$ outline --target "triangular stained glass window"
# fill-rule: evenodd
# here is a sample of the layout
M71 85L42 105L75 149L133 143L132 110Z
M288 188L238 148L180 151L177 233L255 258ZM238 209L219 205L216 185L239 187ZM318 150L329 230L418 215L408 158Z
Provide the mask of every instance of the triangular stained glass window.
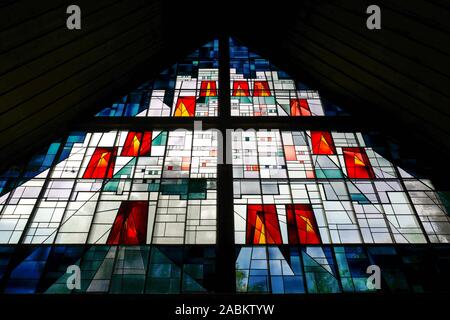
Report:
M265 293L326 293L372 291L364 285L368 276L362 268L377 261L382 267L397 256L409 261L410 256L396 247L399 243L415 249L417 244L450 243L450 219L440 197L429 180L409 173L392 162L387 151L383 152L369 142L372 133L330 130L327 116L350 116L341 108L323 99L318 92L297 81L234 39L230 39L227 44L230 60L219 66L219 40L214 40L96 114L97 121L119 117L126 119L118 125L105 129L94 126L84 132L74 132L58 140L30 159L26 165L7 168L0 175L0 264L0 279L5 276L5 292L34 292L172 293L213 292L219 280L216 274L219 239L217 229L234 235L232 245L236 250L233 270L228 270L236 279L236 292ZM239 124L253 122L255 129L231 131L231 163L218 167L223 111ZM277 117L318 117L320 128L299 127L294 130L270 119L261 127L257 121L270 116ZM84 273L81 290L64 288L65 268L76 261ZM187 129L178 117L207 118L212 130ZM226 94L220 91L219 70L228 66L230 91ZM225 218L232 219L231 230L218 223L219 206L231 207ZM133 128L132 116L149 118L144 128ZM170 118L166 128L153 119L159 117ZM230 110L219 110L221 99L227 99ZM230 165L232 173L228 176L218 174ZM385 281L396 288L387 274ZM32 244L38 248L31 250L27 247ZM30 283L24 288L23 279Z

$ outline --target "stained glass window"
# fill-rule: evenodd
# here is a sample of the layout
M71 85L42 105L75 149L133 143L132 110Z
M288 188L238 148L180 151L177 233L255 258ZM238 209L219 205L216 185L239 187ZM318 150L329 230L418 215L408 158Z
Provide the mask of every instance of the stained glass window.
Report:
M132 244L169 243L173 244L196 243L215 243L216 209L217 134L213 132L173 131L152 130L143 132L127 131L93 132L69 135L65 146L58 145L62 152L58 162L30 179L1 197L0 237L1 243L72 244ZM59 148L50 148L49 152L57 152ZM46 158L52 157L47 153Z
M359 292L378 291L367 286L367 267L376 264L382 269L383 291L422 292L441 290L449 278L444 271L450 252L450 219L443 198L428 178L419 176L395 162L393 157L373 145L373 133L356 131L351 127L341 130L330 129L330 119L344 116L351 120L350 113L324 99L317 90L311 89L234 39L215 39L160 74L98 112L89 130L72 132L39 151L26 163L6 168L0 172L0 290L5 293L131 293L142 294L220 292L222 276L216 273L219 269L231 276L232 292L287 294ZM71 289L67 284L70 265L81 269L81 288ZM314 117L318 120L314 128L294 122L284 127L282 118L293 120ZM422 271L431 263L437 267L425 280ZM227 134L224 129L227 124L247 126ZM206 130L194 126L194 120L208 119ZM224 256L221 248L228 246L235 255ZM177 117L193 117L192 122L180 121ZM227 92L221 92L220 80L227 85ZM229 270L218 264L230 260ZM229 50L229 55L219 55L219 50ZM159 123L157 117L166 117L167 122ZM138 117L145 117L145 122L136 122ZM263 124L257 121L269 116Z
M236 244L307 244L330 243L344 244L353 243L403 243L450 242L449 228L450 220L430 181L416 179L391 163L365 144L363 136L359 133L351 133L316 131L260 131L233 132L233 160L235 227ZM427 198L436 205L430 210L425 209L423 201Z

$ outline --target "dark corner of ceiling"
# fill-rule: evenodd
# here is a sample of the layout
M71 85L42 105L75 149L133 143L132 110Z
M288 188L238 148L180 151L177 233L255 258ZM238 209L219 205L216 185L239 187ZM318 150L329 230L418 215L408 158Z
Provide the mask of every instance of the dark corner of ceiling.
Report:
M215 36L215 27L207 25L209 20L202 17L205 7L194 2L182 2L178 3L159 0L136 0L132 1L118 0L80 0L76 3L81 9L82 22L81 30L67 30L66 25L66 9L73 2L66 0L49 0L44 3L30 0L0 3L0 120L0 168L25 159L39 148L69 132L73 124L84 121L128 91L156 75L161 71Z
M251 2L244 4L248 13L240 25L236 24L233 32L240 40L281 69L289 72L293 77L311 87L320 91L321 95L351 113L359 122L358 127L376 128L398 144L401 158L415 159L415 168L420 173L431 176L434 182L446 190L450 190L450 168L446 164L450 162L450 61L450 3L443 1L396 1L380 0L375 2L366 0L301 0L289 2L278 1L270 6L258 6ZM373 3L381 7L382 30L369 30L366 26L366 8Z
M0 164L9 164L69 131L71 123L82 121L127 91L147 80L211 38L221 35L233 35L298 80L320 91L321 95L346 109L370 128L377 127L400 144L403 156L422 159L424 167L431 167L438 181L450 176L446 165L450 160L449 104L450 52L450 4L441 0L419 1L396 1L380 0L375 3L382 8L382 29L373 31L366 28L366 8L373 2L366 0L306 0L290 1L280 0L272 2L232 0L226 2L142 0L129 1L111 0L80 0L76 2L82 9L83 20L82 31L68 31L65 27L65 8L72 3L67 0L51 0L43 2L23 0L3 2L0 12L0 131Z

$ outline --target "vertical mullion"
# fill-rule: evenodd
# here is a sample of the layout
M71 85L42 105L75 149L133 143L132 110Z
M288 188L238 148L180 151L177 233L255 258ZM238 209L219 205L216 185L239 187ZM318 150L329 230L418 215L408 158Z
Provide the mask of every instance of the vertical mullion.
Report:
M230 114L231 110L230 105L230 82L229 39L225 33L219 36L219 108L218 112L220 119L218 128L222 133L222 142L221 149L219 146L219 152L223 152L223 164L218 164L217 187L217 240L216 251L217 255L216 266L217 266L216 273L217 292L224 293L235 293L235 260L233 206L233 181L231 164L227 164L227 158L230 158L227 152L231 152L231 146L227 146L227 142L226 129L231 127L230 125L231 119Z

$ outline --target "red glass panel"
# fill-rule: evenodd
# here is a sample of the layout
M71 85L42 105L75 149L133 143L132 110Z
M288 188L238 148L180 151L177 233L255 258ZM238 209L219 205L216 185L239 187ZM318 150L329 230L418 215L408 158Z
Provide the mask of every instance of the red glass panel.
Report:
M296 205L289 204L291 205L286 205L287 223L288 230L289 244L320 244L320 238L313 211L310 205L302 204L294 204Z
M332 137L330 133L325 131L311 131L312 150L313 154L320 155L331 155L336 153L336 151Z
M267 81L255 81L254 84L254 96L262 96L262 97L266 96L270 96L271 94L268 83Z
M306 99L291 99L290 102L291 112L291 116L311 116L311 113L308 102Z
M126 201L122 202L107 241L107 244L114 245L123 245L121 244L132 245L145 244L146 242L148 211L148 201Z
M248 205L247 210L247 223L246 244L281 244L282 242L281 234L275 205Z
M368 158L363 148L355 147L346 147L342 149L343 153L348 177L357 179L361 178L372 179L374 178L374 174Z
M180 97L178 98L175 110L174 116L177 117L193 117L195 114L195 97L193 96L183 96L185 97Z
M200 97L204 97L217 96L217 92L216 81L203 81L201 82Z
M108 178L112 178L114 169L115 161L117 154L117 147L99 147L95 149L95 150L90 160L87 168L82 178L88 179L99 178L99 179Z
M152 132L146 132L143 133L139 132L134 132L130 131L127 136L124 146L121 153L121 156L136 156L140 155L142 156L146 156L150 154L151 146Z
M250 95L249 90L249 86L247 81L234 81L233 84L233 91L232 95L235 96L248 96Z

